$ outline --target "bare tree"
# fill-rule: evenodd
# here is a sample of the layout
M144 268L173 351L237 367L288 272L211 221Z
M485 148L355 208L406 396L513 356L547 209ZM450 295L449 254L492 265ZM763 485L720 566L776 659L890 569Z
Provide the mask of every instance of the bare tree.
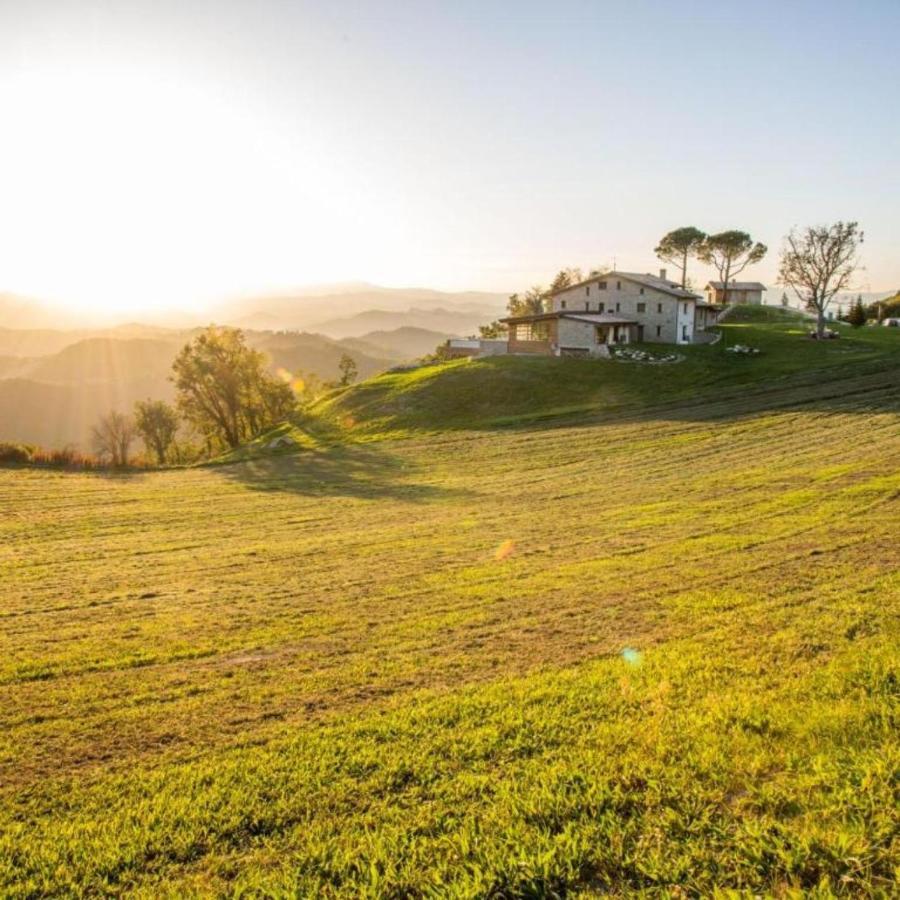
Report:
M728 283L750 265L759 262L765 255L768 248L760 242L754 243L749 234L734 230L707 236L696 254L702 262L715 268L723 285L723 304L728 305Z
M832 298L848 288L859 265L859 246L863 243L864 235L856 222L839 222L832 225L808 226L799 230L793 229L785 239L779 270L779 282L794 290L817 317L817 337L823 337L826 325L826 312Z
M681 271L681 288L687 288L687 266L688 258L698 254L707 236L704 232L692 226L687 226L672 231L663 236L654 251L660 260L671 263Z
M136 430L133 422L128 416L116 411L112 411L101 418L92 430L92 438L95 451L102 458L109 459L114 466L123 467L127 465L130 447L136 436Z

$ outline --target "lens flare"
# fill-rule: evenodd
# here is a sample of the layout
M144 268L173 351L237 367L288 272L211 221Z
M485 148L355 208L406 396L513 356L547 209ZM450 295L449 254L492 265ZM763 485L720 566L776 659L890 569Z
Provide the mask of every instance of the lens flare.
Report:
M642 654L638 651L627 646L620 654L626 663L632 666L638 666L641 664Z
M512 540L506 540L500 544L495 553L495 561L503 561L513 554L515 550L515 542Z

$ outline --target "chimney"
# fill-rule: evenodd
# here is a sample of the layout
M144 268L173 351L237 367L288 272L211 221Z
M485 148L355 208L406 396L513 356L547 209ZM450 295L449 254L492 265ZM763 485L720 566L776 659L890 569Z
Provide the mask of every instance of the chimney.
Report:
M664 267L659 270L659 276L660 280L666 281L667 279L667 271Z

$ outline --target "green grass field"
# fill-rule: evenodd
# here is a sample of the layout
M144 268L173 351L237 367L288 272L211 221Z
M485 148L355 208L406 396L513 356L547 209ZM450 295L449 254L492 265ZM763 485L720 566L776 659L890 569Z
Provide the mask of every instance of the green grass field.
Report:
M894 329L871 327L856 331L843 326L841 340L821 344L803 339L811 325L795 312L766 307L747 307L734 310L723 330L724 338L714 346L699 345L676 348L684 360L676 365L650 366L579 359L506 357L466 360L379 376L351 389L322 399L316 410L319 416L359 438L379 439L455 429L496 428L555 421L567 416L584 424L585 416L612 421L652 408L657 415L665 404L676 407L675 416L686 406L737 399L749 391L758 399L765 393L777 401L808 384L820 389L823 384L895 367L900 340ZM730 353L727 347L747 343L765 348L764 354L751 358ZM648 344L645 348L658 354L671 350L668 346Z
M297 453L249 448L235 464L115 476L0 469L0 896L538 897L587 896L894 896L898 871L898 614L900 603L900 334L871 328L822 346L802 338L797 322L756 313L734 319L717 347L694 347L680 365L652 367L604 361L503 359L384 376L322 401ZM758 358L732 358L723 347L741 341L764 349Z

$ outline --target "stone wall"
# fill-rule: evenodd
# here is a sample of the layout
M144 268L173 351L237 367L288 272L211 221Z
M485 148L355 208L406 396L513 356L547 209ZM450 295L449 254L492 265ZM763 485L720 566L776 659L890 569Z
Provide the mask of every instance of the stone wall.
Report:
M647 342L677 343L679 335L678 328L679 323L678 298L653 288L622 279L611 277L606 280L606 289L599 288L597 282L569 289L555 296L552 301L554 311L584 311L587 303L590 312L603 311L632 319L643 326L643 340Z

